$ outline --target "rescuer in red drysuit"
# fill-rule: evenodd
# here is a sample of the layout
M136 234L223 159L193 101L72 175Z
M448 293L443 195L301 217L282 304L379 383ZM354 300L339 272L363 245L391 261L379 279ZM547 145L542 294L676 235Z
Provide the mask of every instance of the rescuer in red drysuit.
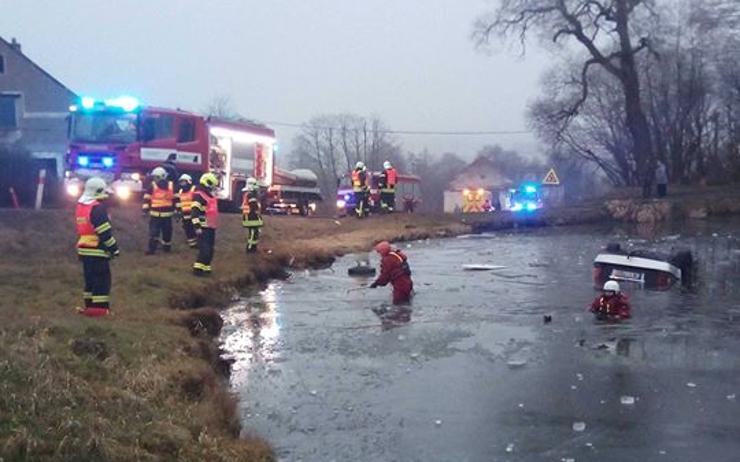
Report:
M389 282L393 287L393 304L399 304L410 302L413 290L413 283L411 277L411 271L407 261L407 257L400 250L391 248L390 244L386 241L382 241L376 245L375 250L381 257L381 271L379 277L368 287L373 288L387 285Z
M604 285L603 290L603 294L595 299L592 303L589 309L599 320L616 321L631 318L631 309L628 297L621 293L619 283L610 279Z

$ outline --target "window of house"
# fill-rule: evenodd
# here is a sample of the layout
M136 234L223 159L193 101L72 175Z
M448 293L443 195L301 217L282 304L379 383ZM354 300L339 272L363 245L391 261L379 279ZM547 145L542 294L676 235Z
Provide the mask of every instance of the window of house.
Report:
M0 74L4 74L5 72L5 60L3 55L0 55Z
M19 96L17 95L0 94L0 129L14 129L18 128L17 103Z
M180 120L177 141L178 143L182 143L195 141L196 138L195 133L195 120L190 118L185 118Z

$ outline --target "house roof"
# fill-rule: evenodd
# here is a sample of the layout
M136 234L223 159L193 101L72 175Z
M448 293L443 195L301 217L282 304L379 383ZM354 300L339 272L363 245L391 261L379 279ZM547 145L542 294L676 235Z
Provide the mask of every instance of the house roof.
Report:
M478 156L472 163L467 166L450 182L450 190L459 190L477 188L482 188L492 190L510 187L513 182L501 173L493 160L485 156Z
M69 92L72 96L77 97L76 93L74 92L39 65L32 60L21 51L19 50L10 43L0 36L0 43L10 50L15 53L20 57L39 71L50 79L56 84L65 90Z

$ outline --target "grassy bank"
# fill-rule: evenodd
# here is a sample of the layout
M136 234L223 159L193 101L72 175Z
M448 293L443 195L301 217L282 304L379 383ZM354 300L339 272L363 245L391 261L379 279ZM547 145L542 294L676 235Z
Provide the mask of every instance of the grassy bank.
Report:
M133 209L113 209L112 221L123 255L113 263L113 315L103 320L87 319L74 314L73 308L81 303L81 268L75 257L73 219L71 210L32 211L0 211L0 420L0 460L161 460L256 461L273 459L269 445L258 437L237 438L240 429L233 397L228 392L213 339L221 325L215 309L231 301L236 287L248 288L268 278L281 275L284 268L326 264L336 255L369 248L378 239L410 239L466 232L468 228L450 218L411 216L377 217L362 221L268 216L261 257L248 257L243 253L244 237L237 215L226 216L218 235L213 277L207 280L195 279L189 272L195 254L186 248L178 228L174 254L144 257L147 222Z

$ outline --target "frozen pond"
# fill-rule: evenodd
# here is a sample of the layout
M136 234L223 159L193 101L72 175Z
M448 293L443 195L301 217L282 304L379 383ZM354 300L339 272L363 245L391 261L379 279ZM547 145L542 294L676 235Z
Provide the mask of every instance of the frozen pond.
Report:
M362 281L346 276L354 257L341 258L331 269L295 273L289 280L271 283L260 294L247 298L225 312L224 346L235 361L231 387L241 395L241 413L245 429L268 438L284 461L526 461L599 460L732 461L740 457L740 334L740 221L716 221L681 227L653 235L639 235L635 229L574 228L533 230L470 238L417 242L402 246L409 256L417 294L409 310L390 308L390 289L357 290ZM633 305L633 319L619 325L596 324L585 307L596 295L591 282L592 258L607 241L627 242L629 236L641 246L691 248L699 262L695 288L656 292L628 289ZM465 272L460 269L465 262L501 265L507 268L489 272ZM544 324L543 315L552 315L552 323Z

